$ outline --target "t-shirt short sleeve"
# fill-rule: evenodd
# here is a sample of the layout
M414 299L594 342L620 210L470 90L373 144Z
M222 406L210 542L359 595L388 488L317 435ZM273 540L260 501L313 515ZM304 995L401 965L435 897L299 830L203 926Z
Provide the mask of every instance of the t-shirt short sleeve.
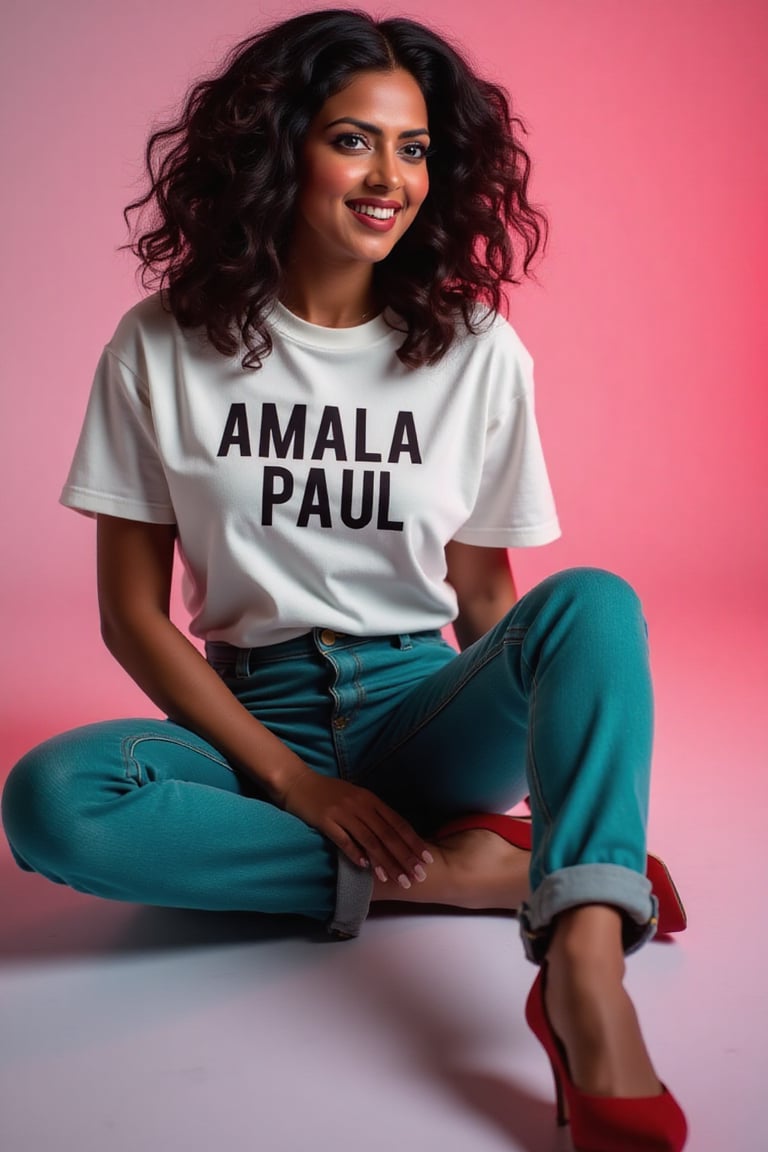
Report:
M176 519L157 444L149 394L144 382L107 347L98 363L83 425L69 474L60 498L62 504L88 515L102 514L150 523L173 524Z
M507 359L503 378L496 390L496 404L489 417L486 429L484 458L477 495L471 514L453 537L457 542L492 547L521 547L546 544L558 538L561 534L553 495L545 462L534 409L533 360L519 340L507 327L505 336L514 340L514 360Z

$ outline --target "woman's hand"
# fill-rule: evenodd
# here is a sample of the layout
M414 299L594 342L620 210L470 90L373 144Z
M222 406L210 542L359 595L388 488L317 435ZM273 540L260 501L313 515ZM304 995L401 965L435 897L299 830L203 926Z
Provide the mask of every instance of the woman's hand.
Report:
M339 779L324 776L307 767L290 778L280 798L284 810L298 817L327 837L355 864L362 867L372 867L380 881L393 880L408 889L413 880L421 881L427 877L423 865L432 863L433 859L424 842L404 819L369 790Z

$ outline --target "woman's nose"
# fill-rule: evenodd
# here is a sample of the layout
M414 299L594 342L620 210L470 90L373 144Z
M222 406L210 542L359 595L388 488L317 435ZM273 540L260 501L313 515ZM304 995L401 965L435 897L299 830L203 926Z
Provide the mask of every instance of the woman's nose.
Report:
M385 148L375 150L372 156L372 161L365 182L372 187L384 187L391 189L398 187L402 182L397 158L393 150Z

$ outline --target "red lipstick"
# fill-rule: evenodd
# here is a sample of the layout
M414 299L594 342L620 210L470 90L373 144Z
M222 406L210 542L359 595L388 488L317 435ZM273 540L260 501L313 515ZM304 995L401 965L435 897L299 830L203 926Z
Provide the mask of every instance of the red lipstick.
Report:
M398 214L402 209L402 205L396 201L371 198L356 198L346 202L347 206L361 225L380 232L387 232L394 227ZM387 215L377 215L381 212ZM373 211L364 211L369 208Z

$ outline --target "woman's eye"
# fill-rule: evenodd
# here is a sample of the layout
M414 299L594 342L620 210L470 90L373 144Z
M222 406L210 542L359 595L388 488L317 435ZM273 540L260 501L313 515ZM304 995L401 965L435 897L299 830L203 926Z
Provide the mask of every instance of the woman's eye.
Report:
M428 153L428 149L427 145L416 142L406 144L402 150L408 159L413 160L418 160L425 159Z
M367 142L364 137L359 134L353 133L343 133L334 138L333 143L335 145L349 151L359 151L367 147Z

